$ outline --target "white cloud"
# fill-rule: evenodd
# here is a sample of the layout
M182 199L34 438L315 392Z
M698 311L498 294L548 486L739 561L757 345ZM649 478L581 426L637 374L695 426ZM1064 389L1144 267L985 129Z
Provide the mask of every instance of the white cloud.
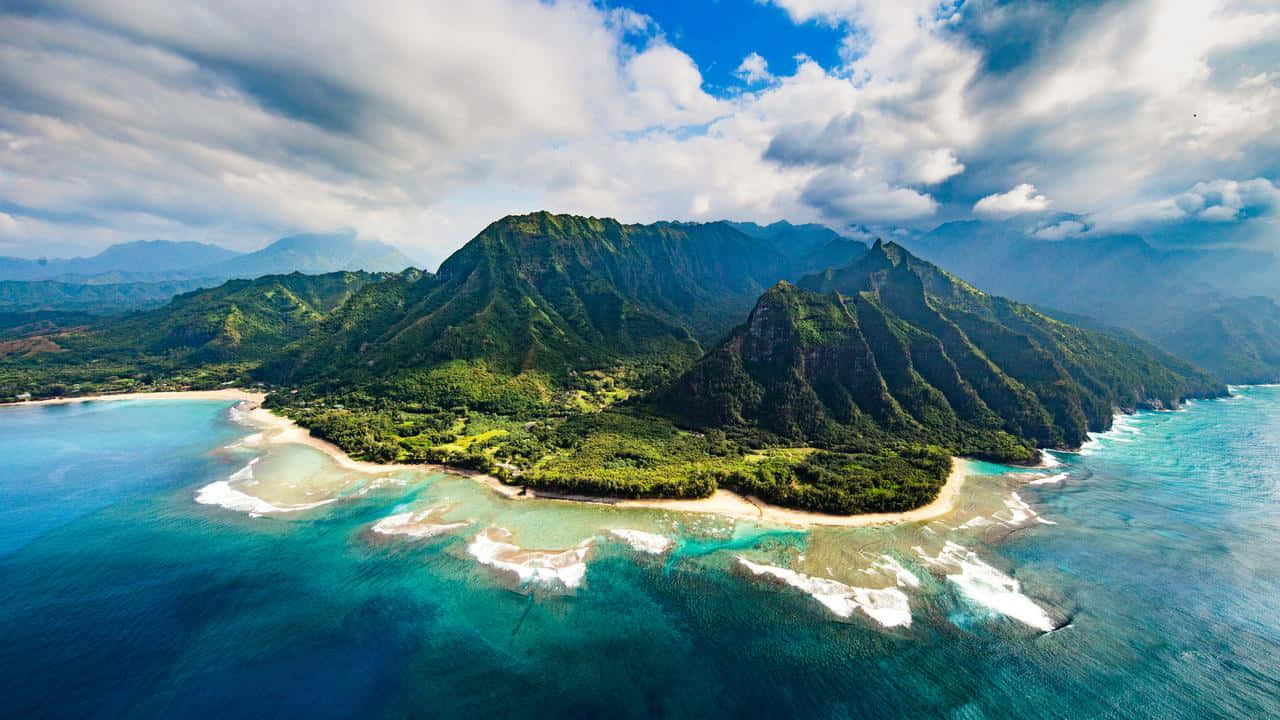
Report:
M17 237L20 233L20 227L18 221L11 215L4 212L0 211L0 236L7 237Z
M33 254L62 239L91 251L110 241L163 237L253 246L286 232L352 226L437 261L498 215L543 208L647 221L672 218L822 221L833 225L934 222L989 209L1001 214L1052 208L1080 216L1090 230L1182 220L1242 223L1276 214L1268 193L1280 148L1273 118L1280 116L1280 7L1250 0L1136 0L1061 13L1048 6L968 2L956 10L933 1L775 0L796 22L815 21L843 28L842 62L827 69L803 58L791 75L778 75L754 52L737 69L748 89L725 99L705 93L697 64L646 15L580 0L476 0L466 4L391 0L377 5L338 0L301 14L286 3L48 0L49 13L0 14L0 190ZM1026 38L1033 50L1013 69L990 70L982 38ZM992 188L1018 184L1012 191L973 201ZM1040 232L1068 232L1061 222Z
M1042 194L1038 194L1034 185L1023 183L1004 193L991 194L980 199L973 207L975 213L988 216L1005 217L1023 213L1042 212L1050 206L1050 200Z
M1032 234L1039 239L1048 240L1059 240L1084 234L1088 228L1084 223L1074 220L1063 220L1035 230Z
M8 202L52 216L76 217L49 236L31 235L32 252L55 235L78 235L96 246L87 228L124 222L119 209L174 221L165 235L252 247L287 231L352 226L438 258L506 211L536 207L549 195L543 181L512 189L508 183L528 157L550 147L560 148L565 166L576 162L575 147L636 132L671 130L712 121L728 107L701 90L701 75L689 57L655 35L637 50L623 34L652 33L651 20L634 13L604 13L587 2L526 3L509 0L480 0L466 5L383 2L374 13L362 3L330 3L323 12L296 15L279 6L252 3L175 6L159 2L62 2L56 15L0 15L0 191ZM133 221L115 228L128 237L153 237L158 228ZM476 208L478 188L490 196L486 208ZM461 195L471 204L461 212L450 207ZM513 194L525 198L518 209L510 204Z
M1280 188L1264 177L1243 181L1221 179L1198 183L1185 193L1178 196L1175 201L1187 214L1203 219L1217 221L1238 219L1243 212L1269 216L1280 212Z
M901 222L930 217L937 211L938 203L928 195L909 188L892 186L878 179L854 172L848 173L837 170L828 170L818 175L805 187L804 199L808 204L824 209L827 215L833 217L858 217L870 222Z
M1197 183L1186 191L1153 201L1121 209L1117 212L1099 215L1100 227L1105 230L1119 230L1176 221L1199 221L1217 223L1236 222L1246 217L1273 218L1280 214L1280 188L1265 177L1248 180L1219 179Z
M906 163L903 178L909 182L931 185L937 184L964 171L964 165L958 161L952 149L948 148L936 148L913 154Z
M734 74L750 85L765 82L772 82L774 78L773 74L769 71L767 61L755 51L746 56L736 69Z

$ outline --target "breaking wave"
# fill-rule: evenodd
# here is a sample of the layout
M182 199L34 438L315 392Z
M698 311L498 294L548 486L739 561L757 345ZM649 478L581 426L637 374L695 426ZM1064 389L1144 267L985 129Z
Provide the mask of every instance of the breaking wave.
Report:
M505 528L488 528L475 536L468 545L467 551L481 563L513 576L522 584L560 585L568 589L576 588L581 584L586 572L586 557L591 545L591 539L586 540L574 547L563 550L527 550L509 542L512 536Z
M983 561L971 550L948 540L938 555L931 557L919 546L913 548L925 563L943 570L947 580L953 583L965 598L998 614L1004 615L1043 632L1052 631L1056 626L1046 611L1022 593L1019 582Z
M912 619L907 595L896 587L876 589L849 586L831 579L808 576L789 569L755 563L738 555L737 560L754 575L771 577L806 593L840 617L847 618L859 610L884 627L910 626Z

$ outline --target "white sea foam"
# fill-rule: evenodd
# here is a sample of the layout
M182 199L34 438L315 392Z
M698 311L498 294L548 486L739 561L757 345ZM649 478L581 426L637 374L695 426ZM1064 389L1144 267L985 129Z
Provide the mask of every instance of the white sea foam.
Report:
M772 577L811 596L838 616L848 618L858 609L884 627L910 626L911 616L908 598L902 591L895 587L879 589L852 587L831 579L808 576L789 569L755 563L738 555L737 560L754 575Z
M919 546L914 548L918 555L927 563L945 570L947 580L953 583L968 600L994 612L1014 619L1040 631L1047 632L1054 630L1053 621L1045 610L1021 593L1020 583L1015 579L1001 572L980 559L974 552L949 540L937 556L931 557Z
M1013 492L1009 497L1004 500L1005 510L994 513L992 517L1004 524L1011 526L1019 526L1033 520L1043 524L1057 524L1042 517L1027 503L1021 497L1017 492Z
M983 516L976 516L957 527L957 529L962 530L970 529L992 525L994 522Z
M512 533L503 528L488 528L475 536L468 546L468 552L481 563L515 576L521 584L535 583L546 585L560 585L569 589L579 587L586 572L585 560L591 544L589 539L572 548L557 551L549 550L526 550L509 542Z
M674 543L671 539L657 534L631 529L611 529L609 533L624 541L635 550L656 555L661 555L673 547Z
M1117 415L1113 420L1112 428L1110 432L1118 434L1142 434L1142 429L1138 425L1139 417L1135 415Z
M385 517L376 522L371 528L373 532L385 535L403 535L418 538L426 538L442 534L467 526L469 522L458 522L446 523L432 522L429 518L441 508L431 508L421 511L400 513Z
M1027 485L1040 485L1061 484L1069 475L1069 473L1063 472L1036 479L1028 482Z
M1142 434L1143 430L1139 425L1139 415L1116 414L1113 418L1111 429L1098 433L1088 433L1088 440L1081 445L1079 455L1091 455L1104 442L1113 442L1130 443L1135 439L1131 436Z
M887 555L881 555L880 559L872 563L872 568L881 571L894 577L898 587L920 588L921 580L913 573L906 568L894 557Z
M1041 453L1041 461L1039 467L1042 468L1052 468L1061 466L1063 463L1052 451L1042 450Z
M245 466L234 473L226 480L213 482L198 489L195 498L196 503L211 505L217 505L231 510L248 513L251 517L258 517L267 514L293 512L315 508L333 502L333 498L317 502L283 506L275 505L261 498L248 494L232 486L232 482L242 486L256 484L252 468L261 458L254 458Z
M245 466L233 473L228 479L230 482L249 482L254 480L253 468L261 459L261 457L255 457Z
M250 425L248 412L244 409L244 403L240 402L230 407L228 411L228 418L234 423L242 425Z
M240 448L260 448L264 443L264 433L254 433L238 440L225 447L229 449Z
M274 505L265 500L242 492L232 487L229 481L218 481L202 487L198 490L195 499L199 504L218 505L227 509L247 513L252 517L259 517L266 514L294 512L318 507L330 503L331 499L314 503L286 506Z

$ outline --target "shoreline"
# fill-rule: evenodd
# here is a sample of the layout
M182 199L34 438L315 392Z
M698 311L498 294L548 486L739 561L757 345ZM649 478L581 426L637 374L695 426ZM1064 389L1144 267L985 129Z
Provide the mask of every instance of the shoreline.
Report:
M493 476L477 471L432 464L384 464L354 459L335 444L312 435L308 429L261 406L265 393L234 388L214 390L108 394L7 403L0 407L71 404L83 402L144 399L155 400L234 400L249 405L241 409L248 425L260 431L264 444L302 444L323 453L344 469L367 473L407 471L443 472L475 479L505 498L517 501L531 499L598 504L621 508L652 509L701 514L716 514L745 520L797 527L823 526L832 527L864 527L935 519L953 510L969 471L968 461L953 456L950 474L935 499L926 505L908 511L851 515L835 515L785 508L721 488L705 499L629 499L565 494L505 484Z
M149 400L232 400L247 401L259 404L266 398L265 393L234 388L225 389L148 392L112 393L33 400L0 403L0 408L13 407L44 406L74 404L88 402L134 400L142 399Z

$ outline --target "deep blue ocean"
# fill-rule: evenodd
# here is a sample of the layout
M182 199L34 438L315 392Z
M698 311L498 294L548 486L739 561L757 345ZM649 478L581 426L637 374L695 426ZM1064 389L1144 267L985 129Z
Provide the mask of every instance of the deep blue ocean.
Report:
M975 463L960 509L936 522L879 528L797 531L676 513L500 499L471 479L412 471L374 481L341 474L320 453L297 445L268 452L243 441L253 430L231 421L228 402L146 400L0 409L0 715L7 717L280 718L421 717L1118 718L1280 718L1280 388L1238 388L1233 399L1192 403L1184 412L1138 414L1055 467L1031 473ZM910 625L877 622L861 611L843 618L802 589L747 572L738 557L843 583L899 588L910 604ZM521 582L468 549L478 530L509 527L513 544L536 548L589 548L581 583ZM296 512L261 513L195 501L198 493L235 475L242 491L333 502ZM371 528L382 518L427 507L467 526L430 537L379 534ZM677 544L663 555L640 552L602 530L625 526L665 535ZM894 584L868 563L891 557L912 582ZM968 560L943 564L945 552Z

